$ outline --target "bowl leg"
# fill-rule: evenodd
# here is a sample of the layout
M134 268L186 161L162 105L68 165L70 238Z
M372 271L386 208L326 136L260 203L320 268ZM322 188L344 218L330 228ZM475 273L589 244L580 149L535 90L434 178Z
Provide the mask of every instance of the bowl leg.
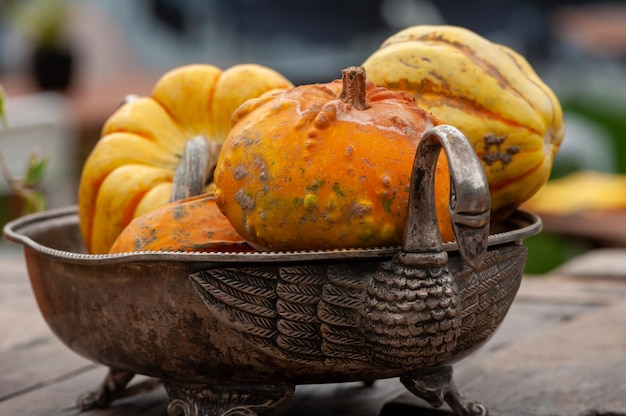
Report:
M131 388L127 388L128 383L135 375L135 373L130 372L113 368L109 368L109 372L97 390L87 392L79 396L77 400L77 406L82 411L107 408L114 400L149 391L161 384L160 380L152 379L139 383Z
M451 366L445 366L399 378L404 386L412 393L418 397L426 401L433 407L440 407L444 402L448 404L455 415L460 416L487 416L488 412L485 406L478 402L470 401L466 400L458 391L453 381L452 376L453 371Z
M270 414L294 395L295 386L291 385L230 385L226 386L216 385L190 384L164 381L164 385L171 401L167 408L167 416L202 416L206 415L225 416L252 416Z

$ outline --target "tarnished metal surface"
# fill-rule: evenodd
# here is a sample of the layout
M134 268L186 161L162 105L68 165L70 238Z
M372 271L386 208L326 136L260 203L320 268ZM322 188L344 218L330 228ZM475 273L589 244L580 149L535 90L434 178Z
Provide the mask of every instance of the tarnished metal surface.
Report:
M53 332L73 351L118 371L148 375L163 380L174 399L169 414L229 414L230 409L246 409L243 415L264 411L258 392L272 391L266 411L290 395L294 385L401 377L414 393L431 389L420 382L420 375L447 371L448 365L480 347L495 331L512 303L521 280L527 252L520 241L540 231L541 221L535 216L518 211L489 235L489 192L484 174L464 137L455 128L440 126L427 133L418 152L414 168L409 217L403 246L375 249L272 253L133 253L114 255L88 255L83 250L75 207L21 218L4 227L5 238L23 244L30 280L41 311ZM451 212L458 243L441 243L433 203L434 163L441 147L449 159L453 193ZM458 414L471 414L482 406L463 400L448 384L444 396ZM198 398L203 385L212 404L199 404ZM226 394L229 385L236 393Z

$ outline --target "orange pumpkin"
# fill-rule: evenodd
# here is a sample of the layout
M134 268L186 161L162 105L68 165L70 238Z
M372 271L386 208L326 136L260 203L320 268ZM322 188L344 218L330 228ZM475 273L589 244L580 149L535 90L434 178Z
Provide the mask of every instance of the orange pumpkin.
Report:
M344 70L343 78L326 84L303 85L279 92L269 93L246 102L233 113L231 129L220 154L214 177L218 205L237 231L257 248L269 250L304 250L397 245L401 243L407 211L410 175L417 145L424 132L439 123L434 117L417 107L413 99L403 92L393 92L367 82L362 68L354 67ZM442 234L445 239L453 239L448 213L449 183L444 157L439 162L437 178L438 212Z
M253 250L239 234L233 228L228 220L221 212L217 206L215 196L210 194L191 197L183 200L170 203L162 207L134 219L120 234L111 247L109 253L119 253L140 251L227 252L240 252Z

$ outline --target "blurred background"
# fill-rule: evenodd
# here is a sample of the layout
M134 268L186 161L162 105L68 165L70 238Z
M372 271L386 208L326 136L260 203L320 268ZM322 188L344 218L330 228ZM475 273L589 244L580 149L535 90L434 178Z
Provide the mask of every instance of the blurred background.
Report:
M169 69L192 62L210 63L223 68L242 62L254 62L273 67L296 84L330 81L338 77L343 67L362 63L388 36L406 27L421 24L452 24L466 27L492 40L509 46L524 55L547 84L556 92L566 112L567 135L553 169L553 179L585 169L618 174L626 174L626 2L513 0L435 1L405 0L43 0L0 0L0 82L8 97L6 104L8 127L0 130L0 147L8 173L19 178L30 155L36 153L50 160L41 185L49 208L75 203L77 185L82 164L97 140L103 123L129 93L148 95L156 79ZM544 273L574 255L594 247L626 245L624 240L547 231L526 241L531 251L527 272ZM21 202L0 179L0 220L2 224L22 213Z

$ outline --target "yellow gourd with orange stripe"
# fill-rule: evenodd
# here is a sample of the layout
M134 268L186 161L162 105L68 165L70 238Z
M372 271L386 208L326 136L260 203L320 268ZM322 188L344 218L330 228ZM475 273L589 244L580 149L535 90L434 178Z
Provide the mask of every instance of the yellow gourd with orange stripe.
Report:
M525 59L510 48L496 44L466 29L452 26L421 25L405 29L388 38L363 64L369 80L379 86L406 92L415 99L419 107L431 112L445 123L457 127L471 142L485 169L490 186L492 202L492 214L496 218L505 216L537 192L548 179L554 158L564 137L564 125L562 109L553 91L543 82Z

